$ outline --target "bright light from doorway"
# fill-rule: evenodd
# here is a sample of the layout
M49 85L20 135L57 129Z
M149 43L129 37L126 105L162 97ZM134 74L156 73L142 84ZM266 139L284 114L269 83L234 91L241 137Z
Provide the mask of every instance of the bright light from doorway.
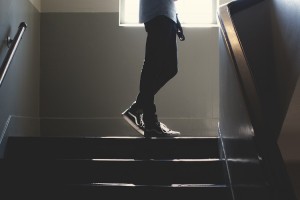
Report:
M218 4L218 0L177 0L176 3L177 12L179 16L181 22L183 26L194 27L206 27L217 26L216 17L216 11ZM120 26L142 26L139 23L139 0L120 0L119 13L119 22Z
M139 24L139 0L120 0L120 25L124 24L131 25L135 25Z

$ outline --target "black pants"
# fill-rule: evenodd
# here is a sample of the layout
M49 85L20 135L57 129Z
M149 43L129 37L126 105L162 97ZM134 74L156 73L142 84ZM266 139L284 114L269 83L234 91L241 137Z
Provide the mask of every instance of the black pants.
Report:
M145 28L148 35L147 36L146 46L145 59L141 75L140 84L140 92L137 98L136 105L143 109L143 118L146 125L153 123L157 121L156 111L156 107L154 103L154 97L157 92L172 78L177 74L178 70L176 34L176 23L170 19L164 16L159 16L145 23Z

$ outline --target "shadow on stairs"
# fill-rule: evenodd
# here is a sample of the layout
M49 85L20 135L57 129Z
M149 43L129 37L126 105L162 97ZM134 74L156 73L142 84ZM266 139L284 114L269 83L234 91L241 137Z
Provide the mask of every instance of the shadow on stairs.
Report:
M45 137L10 137L7 142L5 155L1 162L1 187L12 200L15 195L22 195L30 198L35 197L42 199L46 196L55 199L98 199L103 197L107 199L126 198L135 198L151 199L155 198L182 199L232 200L231 191L228 185L225 162L220 156L218 138L171 138L153 139L117 137L113 138L67 138L57 137L53 138Z

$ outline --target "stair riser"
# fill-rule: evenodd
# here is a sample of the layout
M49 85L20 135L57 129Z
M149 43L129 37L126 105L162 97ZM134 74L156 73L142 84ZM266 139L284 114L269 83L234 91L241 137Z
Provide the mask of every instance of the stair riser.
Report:
M7 148L5 157L8 158L58 158L62 159L66 158L71 159L84 159L95 158L102 159L109 158L111 159L116 158L125 159L129 158L144 159L150 158L163 159L178 159L182 158L187 159L215 158L219 158L218 143L218 139L214 138L202 139L162 139L158 140L154 139L144 139L140 138L130 139L116 139L74 138L12 138L8 141Z
M187 200L221 200L232 200L229 188L225 187L185 187L181 188L163 187L112 187L108 186L102 187L94 187L71 186L62 188L52 187L43 187L32 189L27 189L19 190L23 197L28 197L36 199L44 199L46 193L47 199L78 199L82 200L103 199L109 199L111 200L123 198L128 199L158 199ZM11 197L16 194L10 194Z
M5 171L7 176L11 182L30 182L34 183L47 182L55 182L63 184L68 183L74 184L87 183L122 183L145 184L225 184L223 169L221 161L205 162L182 162L160 161L132 161L128 162L112 161L55 161L57 162L31 163L25 163L7 162Z

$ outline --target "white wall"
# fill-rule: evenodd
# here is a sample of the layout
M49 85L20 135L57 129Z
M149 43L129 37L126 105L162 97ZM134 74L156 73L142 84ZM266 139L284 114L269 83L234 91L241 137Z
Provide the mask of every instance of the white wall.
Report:
M31 2L34 7L39 11L41 12L42 6L42 0L29 0L29 2Z
M39 8L40 6L40 1L42 1L42 11L45 12L118 12L119 8L119 0L29 0L35 3L34 4L34 5L38 5ZM220 4L221 5L228 2L233 1L231 0L219 0Z
M221 5L232 1L234 0L219 0L219 4Z
M45 12L118 12L119 2L119 0L42 0L42 11Z

